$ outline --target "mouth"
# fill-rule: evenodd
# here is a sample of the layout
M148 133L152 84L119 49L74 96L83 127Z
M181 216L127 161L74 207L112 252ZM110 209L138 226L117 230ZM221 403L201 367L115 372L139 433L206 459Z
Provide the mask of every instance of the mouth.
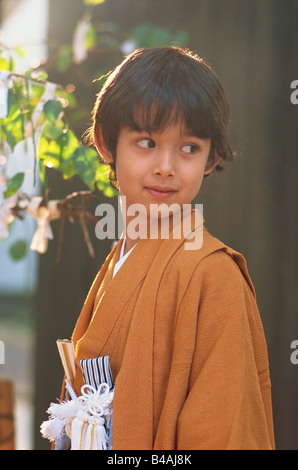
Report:
M143 188L152 196L159 199L165 199L170 197L177 192L177 190L173 188L167 187L155 186L152 186L148 187Z

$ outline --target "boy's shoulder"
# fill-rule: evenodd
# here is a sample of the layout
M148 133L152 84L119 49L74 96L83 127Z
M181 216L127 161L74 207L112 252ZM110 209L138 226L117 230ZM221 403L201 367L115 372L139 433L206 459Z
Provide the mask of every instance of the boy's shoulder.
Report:
M194 250L185 250L183 245L177 252L174 257L173 262L180 272L189 272L191 273L200 270L203 276L207 276L225 279L225 277L236 278L240 276L244 277L249 285L252 292L254 292L254 288L248 272L246 261L244 256L209 233L209 232L204 225L203 234L203 240L201 248Z
M202 236L201 245L197 248L192 249L191 244L187 239L182 245L178 251L177 249L177 261L184 263L191 264L195 265L201 262L206 258L212 255L216 258L219 257L219 258L223 257L219 254L223 252L231 258L238 253L220 240L211 234L204 225L202 232Z

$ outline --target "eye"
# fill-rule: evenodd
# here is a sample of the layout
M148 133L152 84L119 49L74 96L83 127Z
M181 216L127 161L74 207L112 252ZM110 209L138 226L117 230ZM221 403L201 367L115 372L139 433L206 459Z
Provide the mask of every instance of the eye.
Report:
M138 140L138 142L137 142L140 147L146 149L150 149L155 147L155 142L151 139L147 138L143 138L143 139Z
M182 151L188 154L192 154L198 151L199 148L198 145L194 144L187 144L182 147Z

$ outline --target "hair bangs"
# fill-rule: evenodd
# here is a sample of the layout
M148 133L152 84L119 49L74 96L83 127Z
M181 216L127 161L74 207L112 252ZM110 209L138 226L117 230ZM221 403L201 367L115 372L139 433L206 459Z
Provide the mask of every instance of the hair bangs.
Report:
M169 126L179 124L186 129L189 134L202 138L212 138L212 117L210 114L210 106L206 106L203 102L198 103L198 96L185 86L181 86L177 83L173 83L172 86L160 84L157 86L155 82L151 82L145 87L140 87L132 93L126 94L125 101L118 108L118 122L120 127L124 127L139 131L145 130L148 134L155 132L161 132ZM198 106L201 112L198 114Z

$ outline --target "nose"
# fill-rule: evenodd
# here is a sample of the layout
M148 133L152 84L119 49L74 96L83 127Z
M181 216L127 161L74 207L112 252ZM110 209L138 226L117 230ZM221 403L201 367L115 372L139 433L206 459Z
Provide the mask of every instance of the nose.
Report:
M157 157L155 164L154 174L157 176L167 177L171 177L175 175L175 155L173 150L169 149L163 149L158 152Z

